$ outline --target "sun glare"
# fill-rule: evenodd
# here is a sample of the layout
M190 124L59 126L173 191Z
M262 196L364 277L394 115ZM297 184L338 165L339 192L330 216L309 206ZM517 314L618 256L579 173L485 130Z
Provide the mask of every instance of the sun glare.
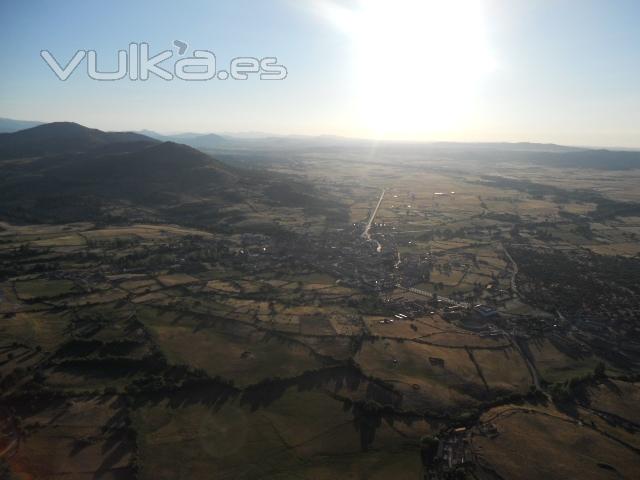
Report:
M362 124L371 133L380 138L422 138L443 133L462 122L473 106L474 94L484 76L493 69L494 63L488 43L483 9L480 0L398 0L394 1L376 0L361 0L353 10L336 5L324 3L323 8L333 22L345 31L352 39L354 88Z

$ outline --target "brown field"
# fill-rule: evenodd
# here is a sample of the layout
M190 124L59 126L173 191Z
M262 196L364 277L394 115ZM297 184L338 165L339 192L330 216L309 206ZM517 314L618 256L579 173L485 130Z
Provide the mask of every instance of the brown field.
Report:
M383 337L403 338L412 339L426 336L436 331L431 325L421 321L399 320L391 316L364 316L363 320L369 332L373 335ZM394 319L393 323L379 323L385 320Z
M637 424L640 424L640 410L637 405L640 405L640 384L615 380L610 380L606 382L590 388L588 391L588 403L589 407L596 410L613 414Z
M532 410L530 414L519 408L510 411L506 406L486 413L483 418L491 421L496 424L499 432L498 436L492 439L476 435L473 440L473 449L481 460L490 464L502 478L516 478L526 480L537 480L541 478L564 480L570 478L595 479L636 478L638 463L637 454L609 438L586 426L581 426L574 420L552 410L539 413Z
M3 319L0 323L0 336L2 339L0 343L7 344L14 341L35 347L40 345L44 351L54 351L64 340L64 333L68 320L63 316L45 312L22 312Z
M17 454L8 460L15 473L15 478L26 479L56 479L71 478L85 480L96 478L114 479L125 479L132 473L130 469L133 459L133 443L123 433L115 431L111 432L105 428L118 414L117 399L77 399L64 403L55 404L46 409L35 414L23 416L23 426L31 431L21 441Z
M482 381L465 348L444 348L407 341L401 342L394 340L366 341L356 356L356 360L365 374L396 384L404 390L419 392L423 402L439 409L449 408L454 409L463 404L474 403L468 396L486 391ZM444 367L431 365L429 357L444 359ZM411 401L411 396L407 394L407 400Z
M114 302L123 299L127 297L127 293L117 288L112 289L85 295L75 297L71 300L65 302L65 305L74 307Z
M469 332L435 332L421 339L433 345L448 347L467 347L472 348L476 347L485 348L497 348L509 346L509 341L501 337L485 337Z
M533 384L531 376L523 359L518 350L511 348L499 350L473 349L472 353L480 368L486 381L490 388L504 391L524 393Z
M134 225L130 227L112 227L104 229L83 231L83 233L87 238L100 240L101 239L108 239L132 237L147 239L158 239L167 236L177 236L192 235L206 237L212 237L212 234L204 231L169 225Z
M292 341L279 338L248 327L219 328L200 323L196 319L185 317L176 317L166 316L167 321L161 317L154 317L144 320L161 349L173 363L189 365L203 369L213 377L217 376L234 381L238 385L246 385L256 383L264 379L274 377L292 377L309 370L314 370L322 367L322 363L314 357L308 348Z
M147 293L158 289L162 287L153 279L137 279L135 280L130 280L120 283L119 287L123 289L131 292L135 294Z
M593 356L584 356L572 357L561 351L548 340L544 340L528 344L533 357L534 361L537 368L542 377L549 382L559 382L564 381L570 378L580 376L593 371L599 360Z
M241 399L231 399L214 407L204 402L175 407L168 401L147 404L135 411L134 422L140 434L141 479L168 478L279 478L284 479L307 478L321 479L340 478L389 478L400 473L403 478L419 479L421 464L417 448L406 447L407 437L415 441L428 430L419 422L414 426L402 426L403 436L385 422L377 427L371 452L363 452L361 435L349 411L344 409L342 404L319 392L299 392L289 388L282 396L255 412Z
M32 280L18 281L14 283L18 298L27 301L39 298L52 298L80 291L76 289L75 283L69 280L59 280L38 279Z
M602 255L618 255L634 257L640 254L640 242L626 242L624 243L603 244L593 245L588 245L587 248L593 252Z
M183 274L172 274L170 275L161 275L157 277L157 281L162 285L166 287L172 287L181 285L185 285L198 282L199 280L191 275Z

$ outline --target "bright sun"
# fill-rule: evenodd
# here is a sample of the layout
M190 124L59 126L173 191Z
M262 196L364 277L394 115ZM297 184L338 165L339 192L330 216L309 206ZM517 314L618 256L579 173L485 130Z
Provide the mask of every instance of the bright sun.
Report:
M360 0L356 9L349 9L324 1L322 5L325 14L351 37L353 46L354 88L362 123L373 134L381 138L421 138L450 130L470 111L476 91L482 78L493 69L494 63L486 37L484 14L480 0Z

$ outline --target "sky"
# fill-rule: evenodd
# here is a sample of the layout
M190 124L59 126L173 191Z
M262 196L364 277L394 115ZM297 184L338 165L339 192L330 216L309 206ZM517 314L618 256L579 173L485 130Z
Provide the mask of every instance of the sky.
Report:
M263 132L273 134L336 135L397 140L444 141L527 141L592 146L640 147L640 0L210 0L186 1L0 0L0 117L45 121L71 121L106 130L155 130L161 132ZM177 78L168 81L151 74L149 80L96 81L87 75L88 58L84 58L66 81L59 80L40 55L46 49L64 67L78 50L95 50L99 71L117 70L118 51L145 41L152 55L170 49L174 55L160 65L171 72L177 60L193 56L194 49L214 52L217 70L229 71L233 57L275 58L287 69L286 79L261 80L256 72L246 79L188 81ZM181 56L173 40L185 42L188 48Z

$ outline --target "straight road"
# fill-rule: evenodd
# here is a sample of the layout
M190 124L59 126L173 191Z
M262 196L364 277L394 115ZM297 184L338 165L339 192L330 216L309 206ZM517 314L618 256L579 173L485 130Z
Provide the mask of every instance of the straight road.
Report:
M362 238L368 241L372 240L369 232L378 210L383 200L386 191L387 190L383 189L377 204L368 221L362 234ZM381 246L378 241L378 246L377 251L379 252L381 250Z

